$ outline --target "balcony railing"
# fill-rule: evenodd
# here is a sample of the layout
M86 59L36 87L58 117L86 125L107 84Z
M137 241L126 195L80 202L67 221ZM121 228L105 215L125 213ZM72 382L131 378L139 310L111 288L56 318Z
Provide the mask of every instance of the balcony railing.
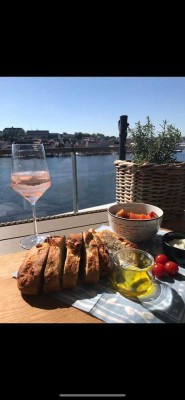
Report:
M45 148L46 156L49 157L69 155L71 156L72 168L72 173L73 193L73 209L69 214L77 214L79 210L78 197L78 191L77 164L76 157L79 155L95 155L112 154L119 153L119 145L115 146L107 147L85 147L51 148L49 149ZM11 157L11 149L0 149L0 157ZM88 208L87 210L94 209L98 209L105 208L106 204L102 204L101 206ZM17 223L22 221L14 221L12 222L6 222L0 223L1 227L3 225ZM50 217L42 217L37 220L44 220ZM28 222L26 219L21 222ZM83 209L79 212L84 211Z

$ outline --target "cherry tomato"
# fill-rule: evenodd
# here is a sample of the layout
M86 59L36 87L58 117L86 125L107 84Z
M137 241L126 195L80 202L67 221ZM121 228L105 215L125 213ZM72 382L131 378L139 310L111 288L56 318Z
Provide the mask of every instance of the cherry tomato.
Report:
M165 269L163 264L159 263L155 263L152 269L152 271L153 275L157 277L161 277L165 275L166 273Z
M168 259L166 255L164 254L158 254L155 258L155 263L166 264L164 263L168 262Z
M178 265L174 262L173 261L169 261L164 264L164 268L167 274L171 275L175 275L177 274L179 269Z

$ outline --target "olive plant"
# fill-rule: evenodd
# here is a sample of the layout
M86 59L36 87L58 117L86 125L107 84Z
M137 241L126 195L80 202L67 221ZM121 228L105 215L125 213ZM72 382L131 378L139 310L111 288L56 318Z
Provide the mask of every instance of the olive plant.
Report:
M159 126L163 129L159 132L155 132L155 126L153 125L149 116L147 116L146 120L146 124L142 125L140 121L135 124L135 128L128 128L128 132L132 141L132 160L136 163L154 163L158 164L176 162L176 157L174 151L176 149L176 145L180 142L181 138L181 133L174 125L168 124L166 120L164 120L162 125Z

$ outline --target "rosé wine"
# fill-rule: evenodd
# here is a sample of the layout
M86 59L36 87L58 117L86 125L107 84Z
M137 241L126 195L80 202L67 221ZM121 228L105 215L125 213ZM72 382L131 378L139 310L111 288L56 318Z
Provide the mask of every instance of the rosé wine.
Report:
M47 171L29 171L25 172L20 172L12 173L11 180L11 187L25 198L32 204L36 202L51 185L51 182L49 174Z

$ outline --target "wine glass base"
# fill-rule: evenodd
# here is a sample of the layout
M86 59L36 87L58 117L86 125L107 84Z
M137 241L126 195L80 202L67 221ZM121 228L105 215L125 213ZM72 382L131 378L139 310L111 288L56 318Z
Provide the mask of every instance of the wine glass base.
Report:
M20 241L20 246L25 249L30 249L34 246L38 244L42 244L48 237L50 235L38 234L40 235L35 235L29 236L25 238Z

